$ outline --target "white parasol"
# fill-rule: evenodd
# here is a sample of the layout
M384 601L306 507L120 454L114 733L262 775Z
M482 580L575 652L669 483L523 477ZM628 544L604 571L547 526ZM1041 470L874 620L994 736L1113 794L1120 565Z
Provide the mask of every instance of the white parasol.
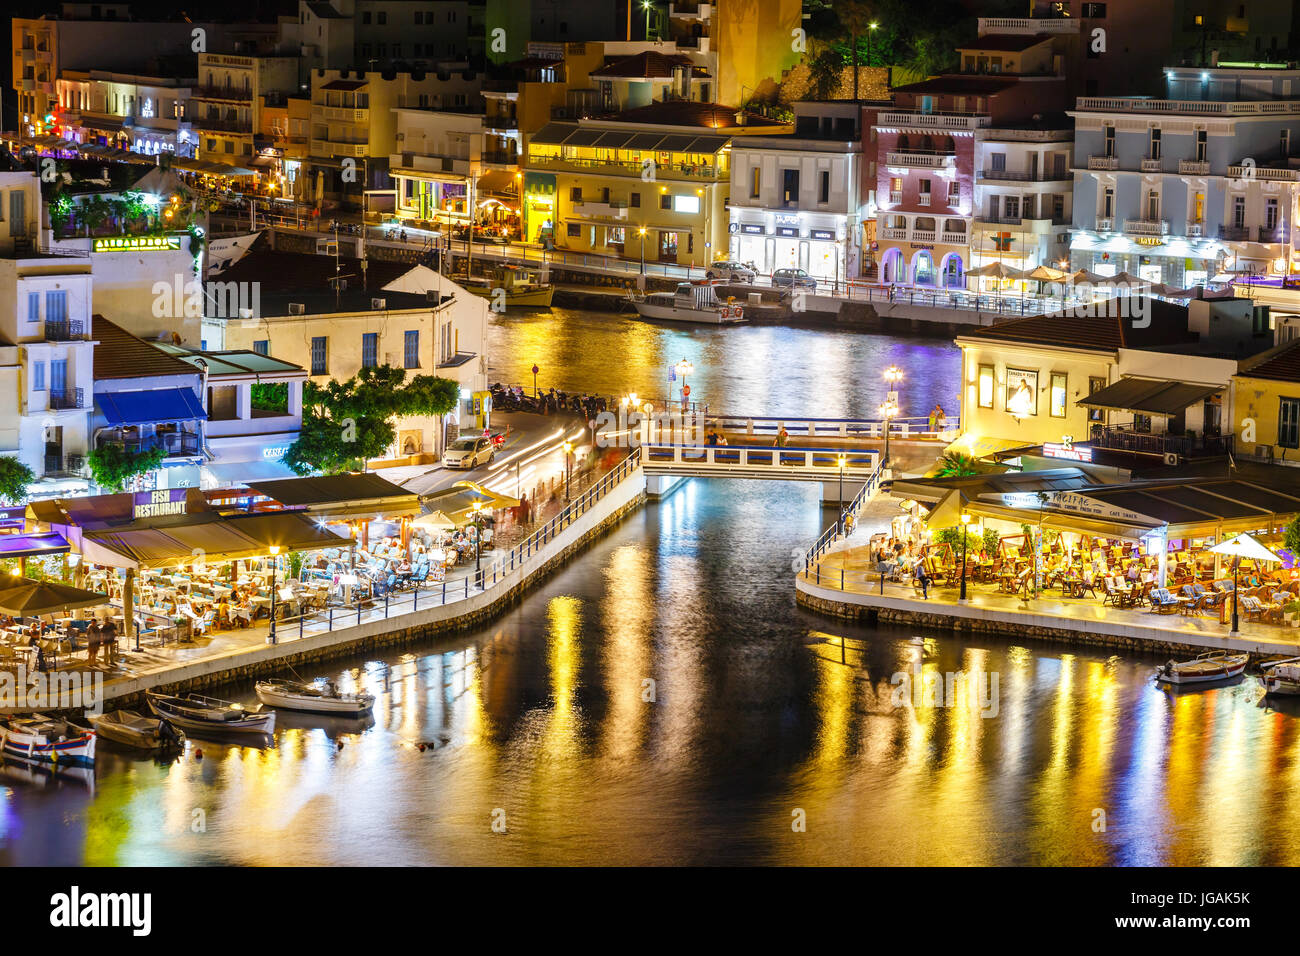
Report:
M1234 562L1233 575L1233 608L1231 633L1235 634L1239 631L1238 612L1237 577L1237 567L1241 558L1248 558L1256 561L1279 562L1283 559L1261 544L1249 534L1242 533L1208 550L1213 553L1231 556L1238 558L1238 562Z

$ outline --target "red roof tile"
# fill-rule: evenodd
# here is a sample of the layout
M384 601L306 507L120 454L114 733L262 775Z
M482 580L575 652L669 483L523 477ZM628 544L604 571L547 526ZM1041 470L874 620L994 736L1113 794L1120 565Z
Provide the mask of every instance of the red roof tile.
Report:
M692 66L692 62L687 56L681 55L668 56L656 51L645 51L632 56L619 58L590 73L591 77L632 78L655 78L668 79L673 76L674 68Z
M94 378L98 380L196 374L196 368L130 333L97 313L92 319L92 331L97 344L94 351Z
M1300 382L1300 338L1283 345L1265 355L1263 361L1252 367L1242 369L1238 374L1242 377L1255 378L1291 382Z

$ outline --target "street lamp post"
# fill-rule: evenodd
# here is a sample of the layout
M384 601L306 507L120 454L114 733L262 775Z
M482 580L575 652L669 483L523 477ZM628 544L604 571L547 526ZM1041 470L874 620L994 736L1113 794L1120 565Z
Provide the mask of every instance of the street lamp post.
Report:
M869 22L869 30L867 38L867 51L866 62L864 65L870 67L871 51L871 43L872 33L877 30L879 26L878 22Z
M565 456L565 469L566 473L565 492L565 499L567 503L570 499L570 484L572 465L572 456L573 446L570 441L566 441L562 444Z
M277 585L277 573L278 555L281 547L273 544L270 548L271 559L271 579L269 641L273 645L277 643L276 632L276 607Z
M642 288L644 291L645 261L645 239L647 231L645 226L638 227L638 234L640 238L640 274L642 277Z
M959 600L963 602L967 600L966 570L967 564L967 553L968 527L972 516L967 512L963 511L960 516L960 520L962 525L962 562L959 595Z
M650 17L652 6L651 2L648 0L643 0L643 7L645 11L646 20L645 31L645 37L647 41L650 39Z
M476 533L475 540L475 558L476 578L480 573L481 539L482 541L481 517L483 505L481 501L475 501L472 506Z
M844 531L844 517L843 488L844 470L846 463L846 455L840 455L837 460L839 471L839 480L838 493L837 497L839 510L839 515L837 523L837 532L842 535Z
M688 375L693 374L694 369L692 364L687 359L683 358L676 366L676 370L682 381L682 402L684 411L689 394L689 390L686 381Z
M879 406L879 412L882 418L882 425L884 433L884 446L882 467L889 467L890 458L889 451L890 427L891 421L898 413L898 405L892 401L886 401Z

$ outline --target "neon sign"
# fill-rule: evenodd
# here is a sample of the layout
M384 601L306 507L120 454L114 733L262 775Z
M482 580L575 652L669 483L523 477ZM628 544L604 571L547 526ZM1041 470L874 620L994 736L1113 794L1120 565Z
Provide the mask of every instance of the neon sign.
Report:
M93 252L134 251L175 251L181 249L179 236L138 236L136 237L115 237L93 239Z

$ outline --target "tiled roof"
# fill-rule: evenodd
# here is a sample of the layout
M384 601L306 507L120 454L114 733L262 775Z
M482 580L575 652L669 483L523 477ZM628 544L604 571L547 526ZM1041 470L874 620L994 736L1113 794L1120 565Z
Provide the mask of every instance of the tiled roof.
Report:
M1300 382L1300 339L1296 339L1266 353L1263 361L1252 367L1242 369L1239 373L1240 377L1255 378L1292 382Z
M787 125L755 113L745 113L746 124L742 124L736 119L737 108L718 104L679 100L659 101L601 118L609 121L684 127L694 127L714 129L739 128L745 125L768 127Z
M97 313L93 318L92 327L97 344L94 351L94 376L96 380L196 374L195 368L132 334Z
M329 281L336 275L334 257L255 248L214 278L224 282L257 282L262 293L302 291L322 292L330 290ZM369 259L365 277L369 289L379 289L410 271L413 264ZM338 274L348 277L348 288L362 288L360 261L353 258L340 258Z
M591 77L628 78L672 78L675 67L692 67L691 59L683 55L668 56L656 51L644 51L636 55L619 58L598 69L591 72Z
M1045 34L1029 35L1008 35L990 34L978 38L968 43L959 45L956 49L963 51L975 51L984 50L1006 52L1020 52L1044 42L1049 38Z

